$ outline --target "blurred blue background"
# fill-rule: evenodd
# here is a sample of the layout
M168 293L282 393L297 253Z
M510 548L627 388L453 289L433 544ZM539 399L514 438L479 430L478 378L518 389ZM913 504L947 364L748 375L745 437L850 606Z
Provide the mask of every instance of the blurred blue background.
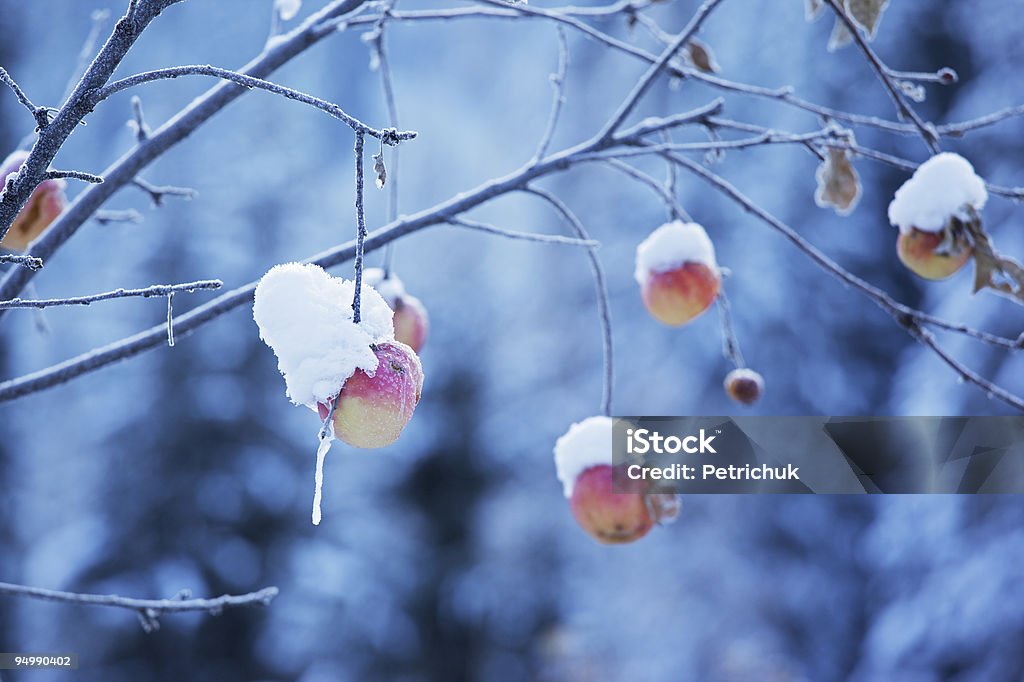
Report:
M1024 673L1024 504L1012 497L688 498L680 521L629 547L599 547L575 526L554 474L551 446L571 423L598 412L601 388L599 325L586 258L576 249L503 240L449 228L430 228L399 242L396 270L431 312L432 334L423 353L425 397L398 444L376 452L336 446L327 459L323 525L309 525L318 419L287 402L272 352L260 342L248 308L237 310L167 347L0 408L0 580L71 590L163 598L187 586L198 597L278 585L282 593L269 608L163 618L160 633L145 635L131 613L0 598L0 650L78 651L82 680L401 680L1020 681ZM253 280L274 264L305 257L353 237L351 133L337 121L293 102L255 91L234 104L143 173L149 182L195 187L200 196L153 209L144 194L126 187L106 207L142 211L142 224L86 224L35 279L38 297L63 296L213 277L232 287ZM682 175L679 198L716 242L744 354L768 383L755 414L1005 414L1009 408L966 385L865 298L831 280L776 234L693 178ZM402 149L400 211L409 214L519 167L532 153L547 116L558 43L547 22L464 20L388 27L402 125L421 134ZM542 181L578 213L597 240L609 280L617 360L615 411L620 414L730 414L715 314L676 330L659 325L644 312L632 274L634 246L666 218L658 197L613 170L593 165ZM1020 307L991 295L970 296L970 274L926 285L900 267L884 209L906 174L858 160L865 191L857 211L846 219L814 206L816 158L797 146L732 152L714 169L855 273L930 312L1015 337L1023 327ZM960 85L930 89L920 112L937 123L966 119L1020 102L1022 2L893 1L874 45L895 69L956 68ZM702 31L727 77L767 86L793 85L801 96L829 106L893 118L892 104L856 49L826 53L831 21L806 24L798 0L727 0ZM270 21L270 0L188 0L163 13L134 48L120 74L191 62L238 68L262 48ZM57 105L95 9L124 10L113 0L0 1L0 60L36 102ZM45 312L46 333L29 310L7 314L0 325L0 367L4 378L31 372L161 322L166 310L157 301L127 300ZM328 98L374 126L387 124L378 80L357 30L331 37L274 74L273 80ZM570 33L571 64L556 149L591 136L643 72L643 65ZM129 93L106 101L71 138L54 165L98 173L131 148ZM1024 120L1017 118L948 142L994 184L1023 184ZM1024 392L1024 360L958 337L942 337L953 354L1013 391ZM472 216L514 229L562 231L556 216L534 198L503 197ZM773 102L726 95L727 116L797 132L817 129L815 117ZM206 78L186 78L138 89L154 128L212 85ZM645 100L640 116L684 111L720 94L692 81L675 90L662 80ZM983 215L1001 250L1023 256L1024 238L1013 203L993 197ZM32 124L9 92L0 96L0 143L14 148ZM921 161L926 151L918 139L857 129L859 143ZM678 31L699 3L677 0L651 11L667 30ZM618 18L599 27L657 52L648 34ZM368 194L369 228L385 223L386 196ZM201 293L175 299L180 313L210 297ZM3 679L64 680L69 675L41 672ZM638 166L661 177L664 167L643 161ZM305 0L302 17L323 4ZM405 9L440 5L406 0Z

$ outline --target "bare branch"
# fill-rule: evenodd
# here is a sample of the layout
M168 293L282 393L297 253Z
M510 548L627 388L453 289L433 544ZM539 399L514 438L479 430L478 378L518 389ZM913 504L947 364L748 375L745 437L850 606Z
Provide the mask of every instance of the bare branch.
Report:
M849 15L845 7L841 6L836 0L825 0L833 11L846 26L858 46L865 55L894 102L900 115L911 121L930 150L934 154L939 152L938 135L934 127L925 123L907 102L904 95L892 77L888 68L877 55L862 35L857 24Z
M49 110L45 107L36 107L16 82L3 67L0 67L0 80L11 89L22 106L26 108L36 121L36 131L40 130L49 124Z
M641 78L606 124L598 135L598 139L605 140L613 134L630 114L658 76L683 45L691 39L714 8L719 5L722 0L706 0L695 13L686 27L662 53Z
M150 135L151 131L146 123L142 106L141 98L134 96L131 98L132 114L132 118L129 122L129 126L135 135L137 144L141 144L147 141Z
M42 259L30 256L0 253L0 264L9 263L18 265L33 270L38 270L43 267L43 263Z
M680 204L675 196L667 187L650 176L622 161L613 158L604 159L608 166L623 173L654 190L666 204L673 219L680 219L691 222L690 216Z
M268 605L279 593L277 587L268 587L258 591L241 595L226 595L209 599L189 599L187 591L182 591L176 599L140 599L109 595L75 593L0 582L0 595L23 597L83 606L98 606L119 608L135 611L139 616L143 627L148 633L159 627L158 619L165 614L189 612L205 612L211 615L219 615L227 608Z
M153 205L158 207L163 205L164 199L168 196L178 197L187 200L191 200L198 194L196 190L189 188L170 186L162 186L154 185L140 178L137 177L131 181L131 184L149 195Z
M97 302L120 298L137 297L147 298L156 297L172 297L175 293L182 292L190 293L200 290L215 290L221 288L224 284L219 280L202 280L183 284L167 285L156 285L139 289L125 289L121 288L111 291L87 296L51 299L23 299L17 298L6 301L0 301L0 309L35 308L39 309L59 306L88 305Z
M64 178L81 180L81 181L93 184L99 184L103 182L103 178L100 176L80 171L68 170L49 170L44 175L44 179L60 179Z
M603 380L602 414L611 417L613 396L614 374L613 343L610 309L604 272L594 248L590 248L587 252L593 275L602 332L603 362ZM591 240L588 233L577 216L557 197L548 191L527 185L522 191L537 196L545 201L562 217L581 240Z
M550 75L550 79L553 90L553 98L550 112L547 123L531 163L536 165L547 152L556 129L565 100L564 91L564 86L569 60L569 49L564 28L560 24L557 28L558 42L558 64L556 72Z
M588 248L600 248L600 242L592 240L576 239L559 235L553 235L509 230L486 223L462 217L453 216L446 218L446 222L454 226L463 227L511 239L544 243L558 244Z
M317 97L266 80L241 73L209 65L186 65L140 73L113 82L97 91L94 97L94 102L99 102L120 91L153 81L196 75L210 76L233 82L251 89L260 89L315 107L342 121L354 131L380 139L386 144L393 145L416 137L416 131L406 131L396 132L389 129L374 129L348 114L337 105Z

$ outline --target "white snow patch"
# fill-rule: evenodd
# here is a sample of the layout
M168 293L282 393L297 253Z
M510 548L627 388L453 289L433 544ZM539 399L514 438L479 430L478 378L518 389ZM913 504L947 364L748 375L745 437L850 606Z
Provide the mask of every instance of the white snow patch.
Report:
M613 419L603 416L594 416L572 425L564 435L557 440L554 450L554 455L557 475L563 486L564 493L567 498L571 497L575 482L579 475L591 467L604 464L612 465L612 447Z
M942 231L951 217L966 219L966 208L970 207L979 210L985 205L988 196L983 179L976 175L970 163L958 154L945 152L935 155L919 167L912 176L897 190L888 210L888 216L891 224L898 226L901 232L909 232L912 228L932 232Z
M317 265L289 263L276 266L263 276L256 289L253 316L260 330L260 336L275 352L280 370L285 379L288 397L297 405L305 405L316 411L317 404L337 395L348 378L359 368L372 375L379 363L369 344L394 338L392 311L381 296L371 286L362 286L360 324L353 323L352 301L355 288L352 281L333 277Z
M301 9L302 0L276 0L276 5L278 13L282 20L289 21L295 17Z
M638 283L643 284L650 274L671 270L688 262L703 263L713 270L717 270L714 247L704 228L698 223L687 223L677 220L662 225L637 246L635 276Z

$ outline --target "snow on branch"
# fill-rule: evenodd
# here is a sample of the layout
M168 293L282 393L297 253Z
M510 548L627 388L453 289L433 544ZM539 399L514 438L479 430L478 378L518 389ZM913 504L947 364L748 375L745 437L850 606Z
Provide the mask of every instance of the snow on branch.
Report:
M89 305L96 302L122 298L139 297L145 298L160 297L171 297L175 294L183 292L190 293L200 290L215 290L221 288L224 284L219 280L202 280L193 282L171 285L155 285L138 289L127 289L121 288L107 292L79 297L44 299L23 299L17 298L5 301L0 301L0 309L34 308L39 309L62 306Z
M9 263L18 265L33 270L38 270L43 267L43 263L42 259L31 256L12 254L0 254L0 264Z

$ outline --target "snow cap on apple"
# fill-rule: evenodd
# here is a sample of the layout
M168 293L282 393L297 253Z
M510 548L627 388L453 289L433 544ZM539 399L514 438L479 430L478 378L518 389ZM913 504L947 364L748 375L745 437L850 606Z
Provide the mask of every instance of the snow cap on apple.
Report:
M285 378L288 396L295 404L307 406L326 418L334 401L338 401L333 420L335 436L356 447L382 447L396 440L411 416L420 396L423 376L419 360L411 348L395 340L391 310L377 291L364 284L361 291L360 322L355 324L351 304L355 286L353 281L332 277L317 265L290 263L272 268L260 281L255 294L254 317L260 329L260 336L276 353L280 370Z
M700 315L711 305L719 293L720 275L715 256L714 247L704 228L696 223L676 220L665 224L654 231L637 247L636 256L635 278L640 285L643 301L651 315L663 323L673 326L680 326Z
M901 260L910 270L927 279L943 279L952 275L962 267L970 257L973 249L962 225L973 219L984 206L988 197L984 181L977 175L969 162L958 154L946 152L935 155L919 167L912 176L897 190L888 210L889 221L900 230L896 249Z
M387 275L384 270L379 268L369 268L364 271L363 280L378 291L393 311L394 337L399 341L409 346L418 354L421 350L427 338L429 330L429 318L425 307L419 299L408 294L401 279L392 273Z
M594 416L574 424L556 443L554 450L556 471L577 523L594 539L605 544L621 544L638 540L649 532L655 523L673 521L678 514L678 498L674 495L648 493L646 481L626 480L626 490L619 492L613 491L613 472L612 443L613 421L610 417Z
M36 239L63 212L68 202L65 194L66 182L62 179L47 179L38 184L8 230L0 242L0 247L16 251L25 251L30 243ZM30 153L26 151L18 150L9 154L0 167L0 191L4 187L11 176L18 172Z

